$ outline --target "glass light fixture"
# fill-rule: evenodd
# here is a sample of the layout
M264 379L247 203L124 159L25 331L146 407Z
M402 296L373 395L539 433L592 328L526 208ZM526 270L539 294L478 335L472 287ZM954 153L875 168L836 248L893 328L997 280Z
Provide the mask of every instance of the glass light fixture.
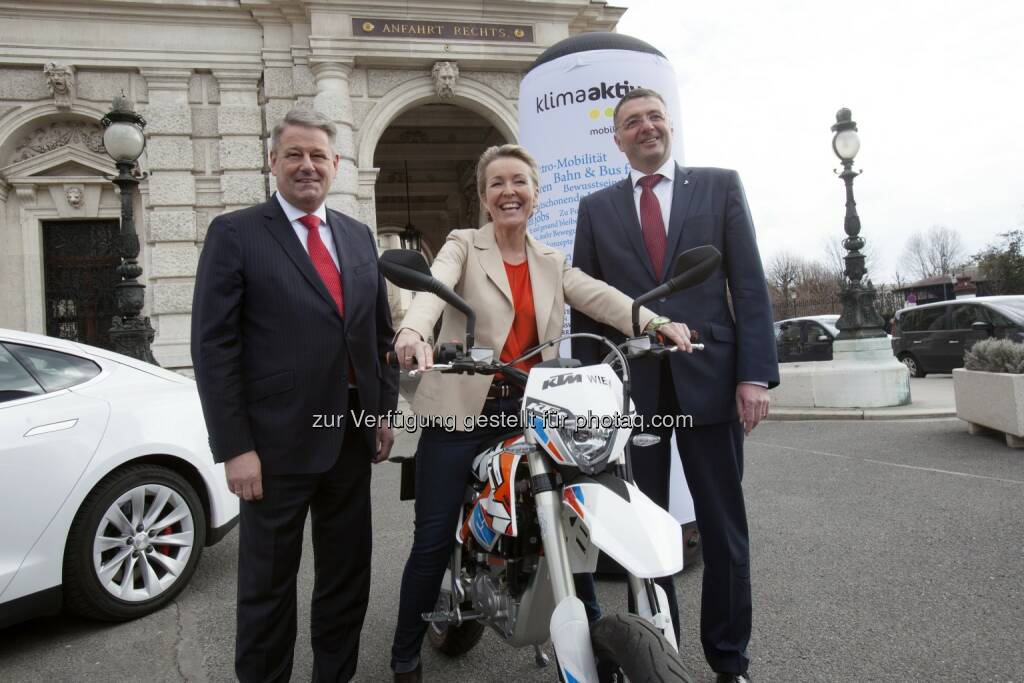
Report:
M145 148L146 140L143 131L145 120L135 112L131 101L123 93L113 98L112 109L101 122L105 129L103 136L104 145L108 154L118 163L132 163L141 155Z
M856 131L852 129L846 129L835 134L833 141L833 148L838 157L844 160L852 160L858 152L860 147L860 141Z

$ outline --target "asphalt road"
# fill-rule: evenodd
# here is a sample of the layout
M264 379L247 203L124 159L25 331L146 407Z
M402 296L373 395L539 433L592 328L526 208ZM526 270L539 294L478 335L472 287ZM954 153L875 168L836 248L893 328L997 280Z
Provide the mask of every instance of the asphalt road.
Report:
M748 440L745 484L752 537L754 608L751 671L757 681L1024 681L1024 530L1024 453L1006 448L1000 438L968 436L964 422L947 419L916 421L838 421L766 423ZM46 618L0 631L0 681L232 681L236 531L221 544L206 551L191 585L172 606L155 615L128 624L104 625L68 617ZM370 609L362 641L358 681L390 681L388 659L400 577L410 540L411 504L397 502L398 466L384 464L375 469L375 570ZM556 681L554 669L537 669L530 650L511 651L489 632L479 647L458 661L448 660L425 649L425 672L430 681ZM684 619L683 652L699 682L712 680L700 653L697 626L701 568L696 567L677 579ZM309 680L308 596L311 590L311 548L307 547L300 580L299 638L296 649L295 680ZM606 611L624 607L624 584L602 580L598 586ZM413 439L403 435L399 447L409 450Z

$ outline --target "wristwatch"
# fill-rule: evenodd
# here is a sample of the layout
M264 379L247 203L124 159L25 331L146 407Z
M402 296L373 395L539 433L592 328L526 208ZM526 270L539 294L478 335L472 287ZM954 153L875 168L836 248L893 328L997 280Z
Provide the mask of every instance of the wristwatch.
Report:
M663 316L657 316L651 320L645 328L645 332L655 332L662 326L671 322L670 318Z

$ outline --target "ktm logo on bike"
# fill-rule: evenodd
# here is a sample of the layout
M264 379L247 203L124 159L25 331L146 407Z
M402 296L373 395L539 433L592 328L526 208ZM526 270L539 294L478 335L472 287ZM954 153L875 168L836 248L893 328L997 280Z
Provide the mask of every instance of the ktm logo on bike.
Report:
M582 382L583 379L581 374L560 374L547 379L543 383L542 390L567 384Z

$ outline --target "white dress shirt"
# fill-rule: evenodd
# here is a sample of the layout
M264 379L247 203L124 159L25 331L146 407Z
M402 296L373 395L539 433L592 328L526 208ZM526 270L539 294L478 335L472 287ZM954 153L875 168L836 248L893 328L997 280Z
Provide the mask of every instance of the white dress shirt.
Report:
M290 222L292 227L304 250L309 254L308 241L308 229L298 219L308 214L295 207L282 197L281 192L275 192L275 196L280 204ZM319 234L338 270L340 273L340 264L333 239L333 235L328 224L327 219L325 204L321 204L311 215L315 215L320 219Z
M652 188L658 201L661 211L666 234L668 234L670 213L673 196L675 164L671 156L656 172L664 177ZM639 221L640 215L640 200L643 189L639 184L639 180L649 175L631 168L630 178L634 191L634 205Z

